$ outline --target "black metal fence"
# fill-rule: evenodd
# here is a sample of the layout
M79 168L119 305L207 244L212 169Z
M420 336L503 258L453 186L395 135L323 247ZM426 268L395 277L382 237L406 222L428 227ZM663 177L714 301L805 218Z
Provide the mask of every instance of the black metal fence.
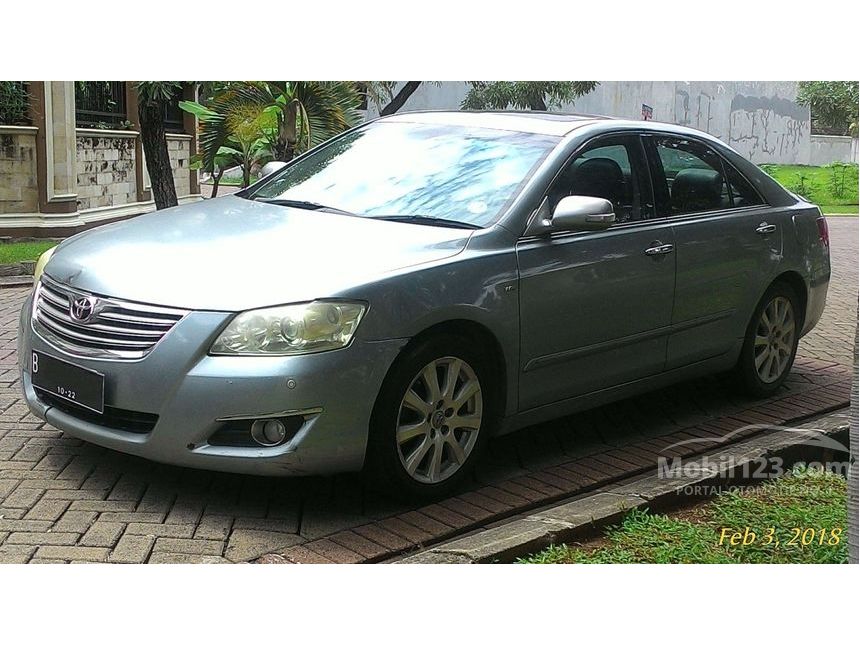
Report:
M178 92L170 102L165 105L164 125L166 131L180 133L184 132L184 124L183 119L184 111L179 107L179 103L181 96Z
M127 120L125 81L75 81L75 102L76 122L78 127L103 128L114 128L123 126Z
M112 128L123 127L128 120L126 100L126 81L76 81L75 88L76 122L78 127L101 128ZM169 132L184 132L183 112L178 106L181 96L179 92L165 107L164 118L165 129Z

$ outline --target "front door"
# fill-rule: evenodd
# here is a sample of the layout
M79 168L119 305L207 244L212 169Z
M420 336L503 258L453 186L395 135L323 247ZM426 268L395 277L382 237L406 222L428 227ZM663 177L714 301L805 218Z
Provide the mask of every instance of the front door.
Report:
M551 209L566 194L581 194L605 198L614 203L617 222L606 231L559 233L546 237L525 238L517 244L520 277L521 361L519 407L521 411L653 375L663 370L672 309L675 274L674 242L671 222L655 224L647 219L653 207L641 144L636 136L616 136L598 139L571 160L547 193Z

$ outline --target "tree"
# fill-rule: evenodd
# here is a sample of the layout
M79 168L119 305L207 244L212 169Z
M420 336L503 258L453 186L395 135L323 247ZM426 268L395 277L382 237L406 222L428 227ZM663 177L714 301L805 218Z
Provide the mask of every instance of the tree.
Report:
M287 81L233 82L212 97L207 106L185 102L179 105L188 111L197 110L201 120L199 137L204 167L214 164L215 157L224 146L244 141L240 146L245 156L261 147L253 141L266 140L273 159L288 161L298 154L357 124L360 119L357 107L361 98L353 82ZM251 132L257 135L252 141Z
M166 106L181 89L182 85L178 82L156 81L146 81L137 84L138 98L138 107L141 135L147 169L150 179L153 195L157 210L178 205L173 175L168 152L164 126L164 118Z
M422 83L422 81L408 81L395 93L397 86L397 81L366 81L368 95L378 107L380 116L385 116L393 114L402 108L411 95L415 92Z
M276 121L273 115L257 106L240 103L231 106L229 110L219 112L195 102L185 101L179 103L181 109L193 114L198 118L201 131L208 130L210 122L223 123L228 133L214 154L205 145L201 145L204 151L191 158L192 167L211 174L213 181L212 198L216 197L219 184L225 170L239 166L242 170L242 188L250 185L253 166L260 165L272 159L272 144L276 137Z
M858 126L858 81L807 81L799 83L797 102L810 108L813 132L832 134L857 136Z
M535 82L523 81L500 81L494 82L472 81L470 90L460 106L464 109L506 109L511 108L543 111L560 108L564 104L569 103L593 90L599 84L594 81L562 81L558 82L544 81Z
M193 156L190 161L190 167L194 170L202 170L210 175L212 180L212 188L210 198L216 198L218 193L220 182L226 170L243 165L243 160L236 148L222 147L210 165L204 165L203 156L199 153ZM246 176L243 170L243 178Z

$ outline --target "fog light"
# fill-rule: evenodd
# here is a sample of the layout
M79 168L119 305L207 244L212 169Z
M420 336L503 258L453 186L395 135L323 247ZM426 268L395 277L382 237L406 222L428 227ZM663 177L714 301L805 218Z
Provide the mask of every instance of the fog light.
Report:
M272 419L264 420L255 420L251 427L251 435L254 441L263 446L275 446L280 444L285 440L287 433L285 425L279 419Z

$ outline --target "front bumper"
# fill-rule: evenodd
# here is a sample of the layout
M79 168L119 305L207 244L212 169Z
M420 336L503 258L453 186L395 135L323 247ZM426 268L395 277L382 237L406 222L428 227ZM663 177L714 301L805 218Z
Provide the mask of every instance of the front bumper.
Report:
M32 413L69 435L118 451L169 464L220 471L262 475L303 475L355 471L363 467L371 411L386 372L406 340L363 342L356 338L349 348L324 353L290 357L238 357L208 356L209 347L231 313L194 311L178 322L147 356L139 360L97 360L71 356L47 343L33 329L31 322L32 295L22 307L18 339L18 353L25 399ZM46 403L31 385L29 356L33 349L105 374L105 405L159 415L150 432L131 432L110 428ZM295 436L283 445L268 448L213 445L207 441L222 424L217 419L243 416L252 417L298 410L312 410Z

